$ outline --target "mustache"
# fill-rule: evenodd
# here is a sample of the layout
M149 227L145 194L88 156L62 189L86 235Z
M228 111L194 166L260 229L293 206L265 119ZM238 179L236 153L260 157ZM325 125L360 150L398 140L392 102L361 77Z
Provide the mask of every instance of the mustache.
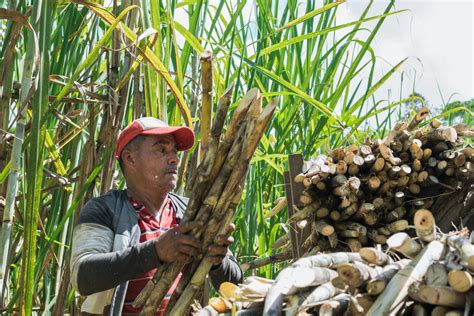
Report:
M178 168L176 167L169 167L171 168L166 168L165 171L165 173L169 173L173 172L174 173L178 171Z

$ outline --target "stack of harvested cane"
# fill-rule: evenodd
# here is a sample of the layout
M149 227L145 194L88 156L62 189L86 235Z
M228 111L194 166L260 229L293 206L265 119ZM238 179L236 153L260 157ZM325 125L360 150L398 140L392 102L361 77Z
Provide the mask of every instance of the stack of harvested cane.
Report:
M351 315L383 315L404 314L427 315L428 311L435 315L443 315L450 310L455 315L472 314L471 304L474 298L471 291L473 284L471 274L474 270L474 247L463 231L447 234L436 233L434 217L428 210L422 209L415 212L414 221L417 238L411 238L405 233L396 233L387 240L388 249L406 257L394 262L393 257L375 248L361 248L358 253L333 253L304 258L297 261L288 268L281 271L275 283L266 296L264 314L272 315L281 309L282 296L297 295L289 299L288 309L296 311L317 309L320 315L339 315L348 310Z
M288 222L305 223L311 226L312 233L302 246L309 254L321 251L348 251L357 252L361 247L376 244L385 244L392 234L406 230L413 215L419 208L430 209L439 194L455 191L474 178L474 148L468 146L463 147L463 136L467 135L472 136L472 132L464 124L451 127L441 127L439 120L434 120L427 126L415 129L428 113L427 109L422 109L410 123L400 122L384 141L367 141L362 145L352 145L346 148L337 148L327 156L322 155L305 163L305 169L294 181L304 183L306 189L301 197L301 201L305 206L290 218Z
M182 223L189 221L198 221L206 223L203 229L192 233L203 241L204 249L210 245L217 234L225 234L237 205L240 200L243 188L243 183L251 158L276 107L277 103L275 99L262 110L262 97L257 89L250 90L242 99L237 107L222 139L221 134L227 114L233 89L229 89L219 100L215 119L209 135L201 163L192 177L192 194ZM203 285L206 276L212 265L204 254L194 260L183 275L171 299L167 309L167 314L174 315L184 315ZM157 271L153 278L135 300L134 306L143 306L142 315L154 315L159 305L183 267L182 264L173 263L159 266Z
M316 255L300 259L281 271L274 282L270 280L263 282L253 277L231 293L225 291L223 302L247 304L252 301L253 315L279 315L284 308L286 315L308 314L329 315L431 315L472 315L474 311L474 292L472 276L474 272L474 248L472 235L468 239L466 230L443 234L437 232L434 218L430 211L422 209L415 213L414 222L417 238L412 238L404 233L393 234L387 241L389 247L387 253L372 247L361 248L358 252L340 252ZM214 308L206 307L207 315L211 314L219 300L212 300Z

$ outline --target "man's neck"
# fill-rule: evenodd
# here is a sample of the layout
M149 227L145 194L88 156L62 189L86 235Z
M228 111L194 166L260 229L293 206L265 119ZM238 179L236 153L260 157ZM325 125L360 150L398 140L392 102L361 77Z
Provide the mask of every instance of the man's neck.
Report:
M138 190L132 186L127 187L127 194L141 202L146 208L148 210L155 216L161 212L165 206L168 195L168 192L164 191L162 192L156 191L150 192L142 189Z

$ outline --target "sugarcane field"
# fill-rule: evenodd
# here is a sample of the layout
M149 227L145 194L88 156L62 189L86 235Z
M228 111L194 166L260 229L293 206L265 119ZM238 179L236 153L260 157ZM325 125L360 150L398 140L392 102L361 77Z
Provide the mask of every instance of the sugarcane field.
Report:
M357 316L361 315L474 316L474 20L474 1L344 0L220 1L216 0L0 1L0 315L84 316L88 315L203 316Z

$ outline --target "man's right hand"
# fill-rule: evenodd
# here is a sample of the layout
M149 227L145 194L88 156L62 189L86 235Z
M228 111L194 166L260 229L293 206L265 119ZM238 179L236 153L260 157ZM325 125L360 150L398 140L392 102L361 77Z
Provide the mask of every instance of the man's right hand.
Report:
M187 235L187 233L195 229L202 228L203 224L199 222L187 222L187 223L177 226L164 233L159 237L155 239L155 249L158 256L159 260L165 263L172 262L178 262L187 263L191 261L192 257L198 255L202 247L201 241L191 236Z

